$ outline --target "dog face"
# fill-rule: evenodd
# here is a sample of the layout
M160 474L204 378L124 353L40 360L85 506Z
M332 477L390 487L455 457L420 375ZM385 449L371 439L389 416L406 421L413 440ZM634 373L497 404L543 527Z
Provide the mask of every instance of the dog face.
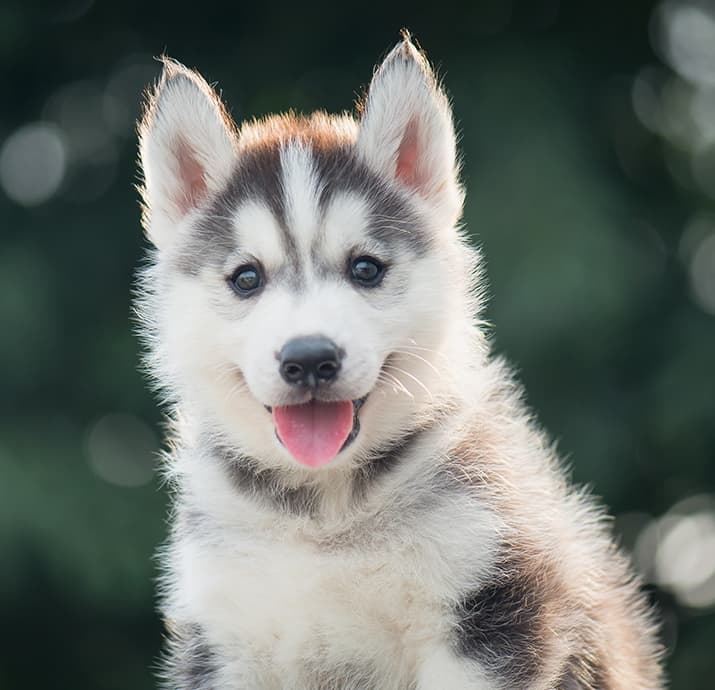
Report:
M466 264L455 227L461 211L462 195L457 176L454 130L448 103L423 57L406 38L391 52L374 75L359 121L317 113L310 117L279 116L235 128L212 89L196 74L168 61L140 126L146 230L156 249L154 266L147 272L143 317L148 330L160 382L206 417L214 420L250 454L269 463L314 467L350 461L385 441L438 390L443 342L464 291Z

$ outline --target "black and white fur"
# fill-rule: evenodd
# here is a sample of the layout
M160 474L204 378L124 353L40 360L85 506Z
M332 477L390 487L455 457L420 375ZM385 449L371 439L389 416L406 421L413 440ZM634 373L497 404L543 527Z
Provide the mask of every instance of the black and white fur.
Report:
M171 407L175 430L166 468L174 493L171 540L163 554L163 606L169 637L164 677L168 689L415 690L439 689L628 690L663 688L653 621L627 563L614 546L601 510L582 492L570 486L548 440L535 425L505 364L492 356L479 322L479 259L458 228L463 199L450 106L426 60L406 36L378 67L358 115L276 116L235 127L215 93L198 74L168 60L140 126L145 229L155 248L143 277L139 310L152 370ZM341 374L323 395L335 400L368 398L359 412L360 430L354 441L326 466L312 470L296 463L276 438L270 407L295 402L295 393L279 375L275 355L291 337L318 333L330 338L346 352ZM351 256L377 255L389 267L380 286L369 290L352 284L345 270ZM267 280L259 294L243 300L230 289L227 278L246 261L261 263Z

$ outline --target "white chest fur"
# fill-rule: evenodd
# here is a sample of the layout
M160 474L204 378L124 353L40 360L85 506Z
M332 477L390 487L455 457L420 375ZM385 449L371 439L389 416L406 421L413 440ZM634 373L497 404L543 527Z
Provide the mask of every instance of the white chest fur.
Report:
M184 533L174 546L170 616L199 625L210 644L239 661L231 674L251 679L259 687L329 687L329 678L354 676L354 687L412 687L420 661L449 639L452 607L461 596L478 585L493 561L496 533L494 516L463 493L435 497L412 514L398 503L364 517L338 538L325 531L311 532L304 521L274 515L270 522L251 519L243 524L233 521L230 529Z

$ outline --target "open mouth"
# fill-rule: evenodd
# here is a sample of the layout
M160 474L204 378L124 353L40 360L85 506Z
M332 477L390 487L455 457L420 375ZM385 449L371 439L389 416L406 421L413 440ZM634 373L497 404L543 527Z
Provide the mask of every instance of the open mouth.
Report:
M332 460L357 437L360 429L359 412L367 396L357 400L332 402L314 399L302 404L279 406L268 409L272 412L277 438L299 463L311 467L318 467L326 464Z

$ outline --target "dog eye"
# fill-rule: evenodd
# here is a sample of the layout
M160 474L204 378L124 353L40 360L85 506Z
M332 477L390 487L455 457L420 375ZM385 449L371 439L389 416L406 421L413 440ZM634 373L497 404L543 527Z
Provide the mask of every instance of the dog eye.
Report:
M256 265L244 265L236 269L229 280L232 288L238 295L244 297L249 296L257 291L263 284L263 278L260 270Z
M374 258L369 256L362 256L351 261L350 270L352 280L362 286L367 287L376 287L381 281L385 272L385 266L381 262Z

